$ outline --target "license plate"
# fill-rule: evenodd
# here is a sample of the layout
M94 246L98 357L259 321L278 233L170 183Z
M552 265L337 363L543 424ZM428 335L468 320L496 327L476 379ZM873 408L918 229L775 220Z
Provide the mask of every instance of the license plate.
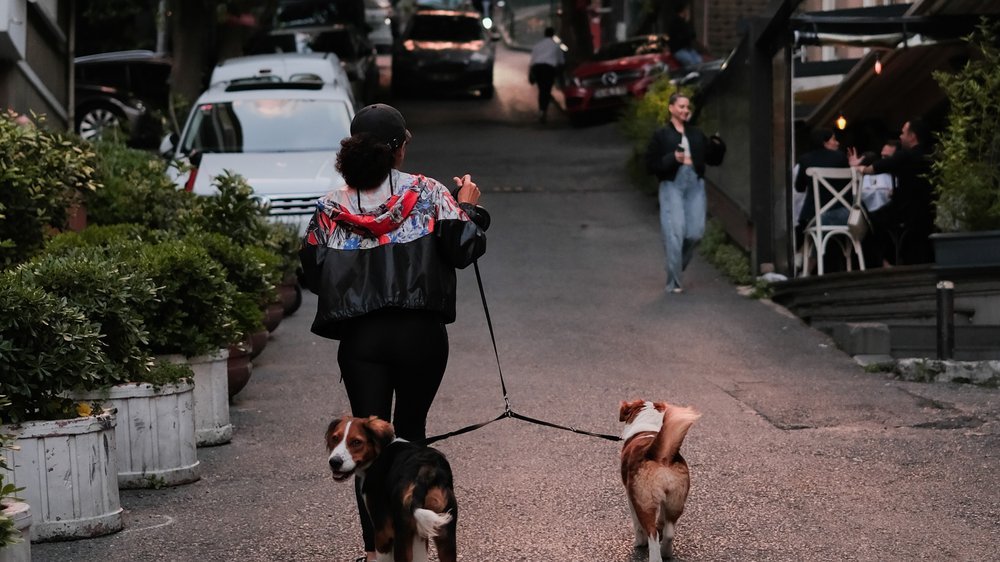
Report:
M449 73L428 73L428 79L432 81L439 82L447 82L452 81L456 79L456 75Z
M596 98L600 98L615 97L624 96L627 92L626 86L616 86L614 87L602 88L595 91L593 97Z

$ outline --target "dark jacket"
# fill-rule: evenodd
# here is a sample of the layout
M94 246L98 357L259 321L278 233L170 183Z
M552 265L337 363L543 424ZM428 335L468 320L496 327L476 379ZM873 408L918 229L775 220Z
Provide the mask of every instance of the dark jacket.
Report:
M820 148L804 154L800 159L798 174L795 179L794 188L800 192L805 192L805 196L802 209L798 220L798 224L805 226L815 217L815 208L813 192L813 178L806 174L807 169L815 167L840 168L849 168L849 162L845 153L824 148ZM828 190L820 188L820 207L824 205L834 196ZM830 180L831 186L839 189L849 180Z
M909 226L914 225L930 228L934 221L935 209L935 195L927 175L932 167L929 151L918 145L912 149L900 148L891 156L872 163L873 173L889 173L896 177L896 184L885 212L891 214L894 220Z
M680 144L682 139L681 133L677 131L672 122L668 121L666 125L655 131L648 145L646 155L646 165L649 172L657 177L658 181L673 180L682 164L676 160L675 151ZM696 173L699 178L704 176L706 165L720 165L726 148L719 140L709 140L699 128L689 124L685 124L685 131L690 147L692 163Z
M438 314L444 324L455 321L456 269L468 266L486 251L485 231L472 219L486 218L475 206L457 203L444 186L433 179L393 172L398 180L394 193L382 206L370 213L353 213L348 206L356 192L350 189L337 190L321 199L308 229L300 253L305 285L320 297L312 331L320 336L335 339L342 338L345 321L385 308L398 308L427 311Z

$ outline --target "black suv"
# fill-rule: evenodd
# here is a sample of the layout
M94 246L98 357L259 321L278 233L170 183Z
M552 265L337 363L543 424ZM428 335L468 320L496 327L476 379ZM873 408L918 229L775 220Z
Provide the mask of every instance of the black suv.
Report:
M500 37L490 34L484 26L479 13L474 11L437 9L422 9L412 16L394 46L392 53L392 65L391 84L394 96L434 89L447 91L462 90L477 90L485 100L494 96L493 74L495 57L493 42Z
M114 132L124 134L130 146L141 148L156 148L164 134L163 119L169 103L171 63L169 58L151 51L122 51L82 56L75 59L75 130L82 137L91 141L105 138Z

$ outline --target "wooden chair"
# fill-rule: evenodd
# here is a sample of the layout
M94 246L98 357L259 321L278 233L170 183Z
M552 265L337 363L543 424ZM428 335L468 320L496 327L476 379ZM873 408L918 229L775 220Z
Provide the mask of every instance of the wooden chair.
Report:
M852 168L828 168L814 167L806 170L806 174L813 178L813 202L815 214L804 230L804 239L802 247L802 268L799 276L808 276L810 258L814 246L816 252L817 274L824 275L824 258L828 244L832 239L839 243L845 259L848 272L853 269L851 254L852 249L857 257L860 270L864 271L865 267L860 241L851 234L846 224L824 224L821 217L825 212L842 205L849 210L854 202L859 200L860 178L857 172ZM830 180L848 180L842 187L835 187ZM833 196L825 203L821 205L821 193L827 193Z

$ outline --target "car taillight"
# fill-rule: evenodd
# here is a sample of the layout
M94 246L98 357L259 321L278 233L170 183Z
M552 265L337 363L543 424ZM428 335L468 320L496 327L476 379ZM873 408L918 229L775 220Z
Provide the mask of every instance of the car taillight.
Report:
M189 176L184 185L184 190L188 192L192 192L194 187L198 169L197 167L192 166L190 170Z

